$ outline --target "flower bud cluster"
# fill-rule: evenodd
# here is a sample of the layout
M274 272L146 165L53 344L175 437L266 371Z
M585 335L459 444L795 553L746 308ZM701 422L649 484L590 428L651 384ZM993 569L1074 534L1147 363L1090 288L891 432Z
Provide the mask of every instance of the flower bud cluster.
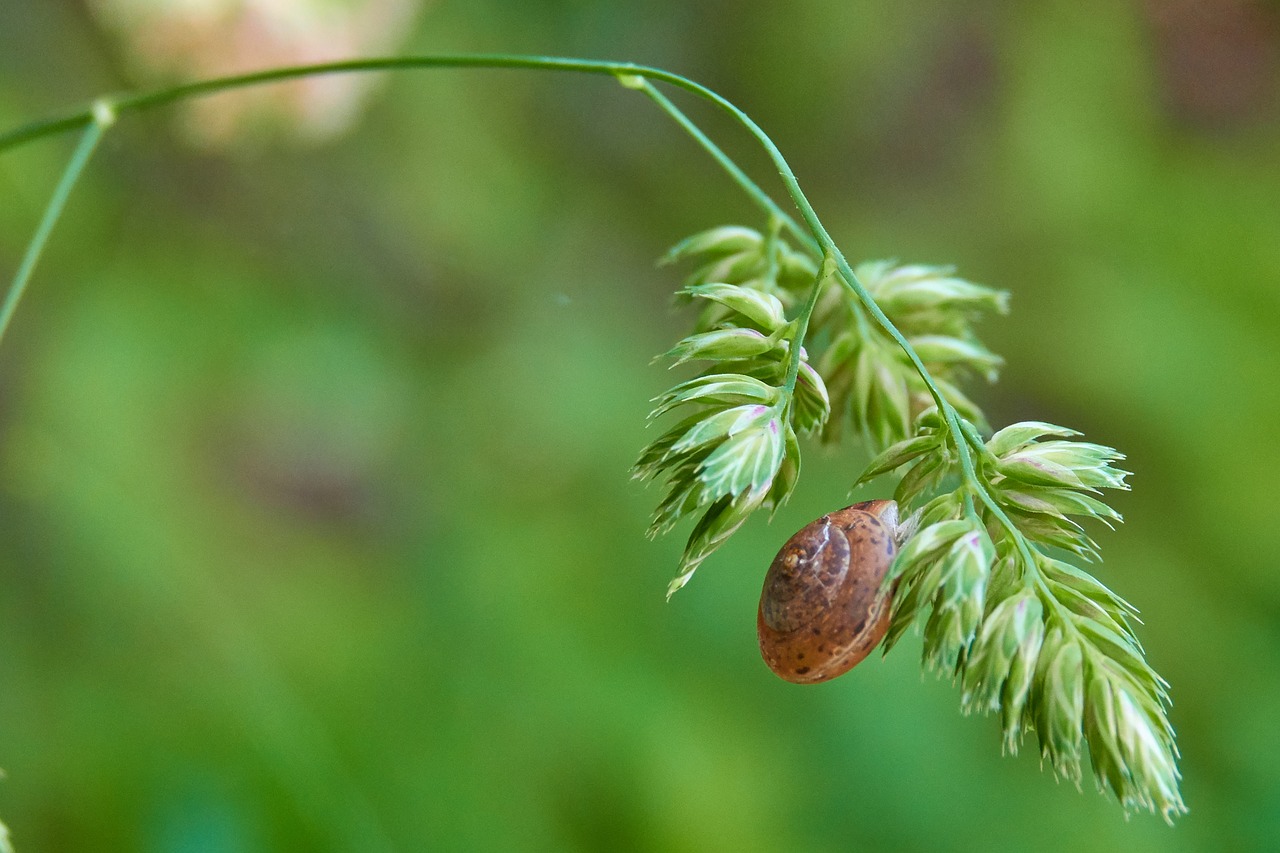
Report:
M925 527L906 543L885 581L899 584L898 597L885 646L887 652L916 620L926 605L931 608L925 627L924 658L926 664L937 671L952 672L973 641L980 624L986 598L986 588L993 556L993 544L984 527L973 516L936 522Z
M800 459L798 437L819 430L830 412L825 384L801 353L793 387L785 387L796 324L787 320L785 303L795 301L795 277L807 272L812 287L815 269L805 256L794 253L781 241L744 228L724 227L693 236L668 253L670 261L699 255L710 258L688 281L680 294L704 306L697 330L666 353L673 367L694 361L712 363L701 375L677 385L656 399L651 421L679 410L690 413L646 447L632 470L637 479L666 478L669 490L655 512L649 532L652 537L666 532L687 515L702 513L685 547L678 576L669 584L668 595L685 585L699 565L758 509L775 509L788 498L797 481Z
M973 332L972 325L985 311L1008 312L1008 293L956 278L951 267L895 264L887 260L860 264L854 272L883 311L908 340L931 373L939 390L964 418L981 426L986 422L981 410L958 388L958 382L972 374L994 382L1004 361L985 347ZM847 428L862 437L874 452L911 436L913 418L935 403L924 382L899 345L866 319L863 308L849 291L831 289L815 313L814 326L831 340L818 362L819 372L828 380L834 411L823 438L835 442Z
M1177 751L1168 717L1168 686L1146 661L1132 627L1137 610L1092 576L1054 552L1098 559L1097 546L1075 519L1092 518L1111 524L1122 518L1097 496L1102 488L1126 489L1126 472L1111 465L1124 457L1109 447L1073 440L1076 431L1035 421L1006 426L983 444L970 423L961 426L976 453L977 482L992 504L976 500L981 495L971 482L937 494L942 478L956 471L955 448L936 413L926 412L916 420L914 436L890 446L871 462L862 481L910 464L898 490L904 509L923 500L919 532L905 544L886 580L899 586L885 651L928 612L923 639L923 661L934 670L952 673L961 683L964 711L1000 712L1005 749L1015 753L1027 732L1035 732L1042 755L1057 774L1079 783L1085 745L1100 789L1110 789L1125 808L1157 811L1168 819L1186 810L1178 791Z
M904 513L916 508L917 533L905 542L884 582L897 587L884 649L892 648L912 625L923 623L923 663L960 681L965 712L1000 713L1005 749L1013 753L1031 731L1054 772L1079 783L1085 746L1099 786L1111 790L1126 809L1146 808L1169 817L1185 810L1178 789L1177 751L1167 715L1169 687L1147 663L1132 628L1134 608L1068 559L1098 560L1098 546L1080 523L1089 518L1111 525L1123 519L1100 497L1102 489L1125 490L1127 472L1114 466L1124 457L1112 448L1077 440L1074 430L1039 422L1016 423L983 440L986 419L957 385L971 376L994 380L1003 361L980 343L971 326L983 313L1007 311L1007 293L958 279L950 268L875 262L860 265L855 274L924 364L947 412L940 412L925 380L896 342L870 321L867 308L843 288L820 289L825 277L811 257L788 246L779 235L729 225L697 234L670 250L666 261L698 259L680 294L702 308L694 332L665 354L674 365L705 361L712 366L657 398L652 419L681 411L685 416L644 450L634 469L637 478L665 478L669 487L652 520L651 536L665 532L687 515L698 515L669 595L758 508L776 509L795 487L800 463L798 437L817 432L829 442L852 430L877 452L858 484L904 468L894 496ZM801 344L806 321L817 353L815 370Z
M819 268L809 255L790 246L780 235L776 227L767 234L742 226L731 225L713 228L686 238L668 251L659 263L668 264L695 259L699 264L684 282L685 289L705 284L734 284L775 297L787 312L795 309L813 283ZM713 306L705 306L696 324L698 331L712 328L724 318L725 312Z
M1111 463L1125 459L1123 455L1109 447L1071 440L1040 441L1043 436L1068 438L1079 434L1073 430L1038 422L1023 422L1001 429L986 444L980 459L991 487L990 493L1028 539L1039 544L1063 549L1090 561L1100 560L1097 544L1072 517L1099 519L1109 526L1123 520L1120 514L1096 497L1102 488L1129 490L1124 480L1129 472L1113 467Z

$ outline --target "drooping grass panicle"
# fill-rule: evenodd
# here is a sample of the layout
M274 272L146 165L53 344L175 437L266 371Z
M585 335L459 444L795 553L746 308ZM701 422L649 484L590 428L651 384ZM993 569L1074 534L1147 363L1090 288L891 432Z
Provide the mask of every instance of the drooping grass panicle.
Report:
M1127 490L1126 472L1113 465L1124 457L1112 448L1077 440L1078 432L1051 424L1024 421L1002 429L979 446L973 478L951 491L940 491L944 476L955 474L952 437L928 411L916 421L914 434L888 447L870 463L861 481L906 468L897 493L905 507L920 506L920 530L900 552L888 579L898 587L886 651L913 625L924 620L923 657L926 666L953 675L961 684L965 712L1000 713L1005 750L1015 753L1027 733L1035 732L1042 756L1057 775L1079 783L1086 748L1099 788L1111 791L1126 810L1148 809L1170 819L1186 810L1178 790L1177 750L1168 716L1168 685L1147 662L1133 628L1137 610L1070 559L1098 560L1098 547L1079 522L1092 518L1111 526L1122 517L1100 497L1102 489ZM975 443L976 430L966 423L962 432Z
M715 393L694 396L679 386L659 402L661 411L699 401L703 409L649 446L636 470L671 479L672 496L658 509L663 530L685 513L701 510L672 591L757 508L785 501L799 472L798 436L814 432L829 444L853 433L875 456L858 483L900 471L894 497L905 514L914 509L919 531L903 547L886 582L897 586L885 650L892 648L912 625L923 624L923 663L960 682L965 712L1000 713L1005 750L1015 753L1027 733L1034 732L1054 773L1079 782L1086 749L1099 785L1112 791L1126 809L1148 808L1168 818L1183 811L1166 685L1148 664L1132 628L1137 611L1074 562L1100 560L1098 545L1084 527L1091 518L1111 527L1123 519L1101 496L1103 489L1127 489L1121 454L1108 447L1076 440L1076 431L1041 422L1014 423L984 440L988 419L961 387L973 378L994 382L1004 361L981 342L974 325L984 314L1008 312L1008 293L958 278L952 268L871 261L844 273L846 288L811 291L819 260L788 246L776 226L766 233L729 225L695 235L672 249L667 259L699 263L680 293L704 304L694 332L668 354L679 363L712 356L722 361L707 372ZM719 438L729 449L711 449L704 435L726 436L746 416L716 395L745 378L783 435L783 451L751 436ZM778 383L794 347L809 347L797 364L791 394ZM796 313L807 291L809 314Z

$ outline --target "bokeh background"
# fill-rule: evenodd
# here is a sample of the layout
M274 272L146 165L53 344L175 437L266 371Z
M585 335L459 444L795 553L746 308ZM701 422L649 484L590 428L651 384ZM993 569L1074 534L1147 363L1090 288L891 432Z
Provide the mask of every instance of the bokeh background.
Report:
M296 87L125 117L106 139L59 228L0 354L0 767L0 811L20 851L511 850L839 851L1274 850L1280 842L1280 449L1280 6L1258 0L978 2L653 2L35 0L0 3L0 125L6 128L115 92L231 69L372 52L514 51L634 60L682 71L736 100L773 135L849 256L956 264L967 278L1013 290L1013 315L984 324L983 335L1009 362L999 385L975 390L997 423L1044 418L1128 451L1135 491L1116 499L1128 525L1102 535L1104 580L1142 608L1149 659L1171 681L1189 814L1174 829L1040 772L1034 746L1002 758L995 720L962 717L954 687L919 673L917 638L826 687L795 688L772 677L757 656L753 614L765 566L790 531L842 502L865 457L809 449L799 492L771 526L755 519L669 604L662 599L686 531L654 543L642 536L656 493L628 480L649 399L672 380L648 359L682 335L688 321L669 305L680 274L652 265L666 247L696 229L760 218L718 168L647 102L606 79L491 71L410 73L335 89ZM0 271L11 274L72 145L58 138L0 155ZM716 114L679 100L773 190L764 159Z

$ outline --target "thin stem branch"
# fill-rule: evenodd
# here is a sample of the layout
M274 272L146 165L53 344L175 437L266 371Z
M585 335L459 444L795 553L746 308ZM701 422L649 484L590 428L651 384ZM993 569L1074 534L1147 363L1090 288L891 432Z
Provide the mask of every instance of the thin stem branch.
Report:
M821 264L805 305L794 321L795 329L790 341L789 362L783 385L784 392L789 398L793 393L797 381L801 358L801 352L810 319L816 307L823 286L834 271L832 260L828 255Z
M764 251L766 263L766 279L777 285L780 268L780 260L781 240L780 233L782 226L782 220L775 216L770 216L767 225L764 244Z
M642 77L637 88L652 100L704 148L722 167L746 194L772 218L776 218L794 237L800 241L814 254L820 254L816 241L757 184L681 110L650 83ZM632 83L626 78L621 80L624 86L632 87Z
M114 120L114 113L104 104L99 104L92 115L90 124L84 133L59 181L47 206L35 233L29 242L0 309L0 341L6 332L51 234L62 214L69 197L106 130Z

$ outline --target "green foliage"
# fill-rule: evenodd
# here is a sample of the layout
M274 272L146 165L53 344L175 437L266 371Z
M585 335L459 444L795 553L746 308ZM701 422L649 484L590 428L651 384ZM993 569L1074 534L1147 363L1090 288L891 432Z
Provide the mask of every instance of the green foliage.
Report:
M1098 548L1079 521L1119 522L1120 516L1097 496L1102 488L1126 489L1116 450L1070 439L1076 432L1048 424L1018 423L983 441L987 419L960 387L974 377L994 381L1003 361L980 342L972 326L982 313L1007 311L1007 294L956 278L949 268L870 262L851 271L804 202L817 247L794 248L781 237L785 223L774 206L766 234L732 225L695 235L669 252L670 262L698 260L680 295L701 308L693 332L666 353L675 366L696 362L710 365L655 400L652 419L678 414L680 420L646 448L635 466L636 477L665 479L668 490L655 513L651 534L666 532L687 516L697 518L669 594L685 584L698 566L759 508L775 510L793 493L800 469L799 437L815 434L832 443L852 432L877 455L862 480L906 468L894 495L902 505L919 508L920 532L904 547L890 578L899 588L887 649L911 626L923 622L925 665L960 680L965 710L1001 713L1005 746L1013 752L1032 731L1055 773L1079 782L1086 746L1095 777L1129 809L1147 808L1170 817L1185 810L1178 789L1177 751L1167 718L1168 686L1147 664L1132 628L1133 608L1065 557L1098 560ZM727 105L713 93L666 72L607 63L493 57L468 60L429 58L415 65L477 64L611 73L635 90L649 93L647 74ZM72 183L114 111L106 107L0 137L0 147L78 125L91 129L63 185ZM114 105L131 110L194 93L179 89ZM798 204L804 201L781 157L756 128ZM384 60L347 64L342 70L406 67L416 63ZM236 86L312 72L297 69L240 78ZM25 262L12 291L6 319L30 274ZM50 207L49 227L62 209L60 201ZM44 237L39 235L29 256L38 256Z
M828 443L851 431L877 452L857 484L902 469L894 497L904 511L918 510L919 530L905 543L884 583L897 585L892 616L884 644L887 654L911 626L923 622L923 664L960 682L965 712L1000 713L1005 749L1016 753L1026 733L1035 732L1043 757L1056 773L1079 784L1085 745L1100 789L1110 789L1126 810L1149 809L1170 818L1186 810L1178 790L1177 748L1167 716L1168 686L1147 664L1130 623L1137 611L1089 574L1055 554L1096 562L1099 548L1078 520L1122 521L1099 496L1101 489L1127 489L1120 452L1076 439L1077 431L1043 422L1013 423L984 440L985 417L957 386L971 377L994 381L1003 361L982 344L971 326L982 312L1007 312L1008 294L957 278L951 268L872 262L860 265L852 276L864 286L822 290L829 277L785 243L776 226L768 235L728 225L697 234L674 247L663 260L699 262L680 294L705 303L693 333L666 354L677 365L700 358L713 366L658 398L651 419L683 406L696 410L646 447L634 470L639 478L666 476L670 490L656 511L650 534L666 533L684 514L701 511L667 595L686 584L697 567L760 507L776 508L794 489L800 463L797 436L817 432ZM810 368L804 345L818 346L817 369ZM782 367L794 361L796 383Z

